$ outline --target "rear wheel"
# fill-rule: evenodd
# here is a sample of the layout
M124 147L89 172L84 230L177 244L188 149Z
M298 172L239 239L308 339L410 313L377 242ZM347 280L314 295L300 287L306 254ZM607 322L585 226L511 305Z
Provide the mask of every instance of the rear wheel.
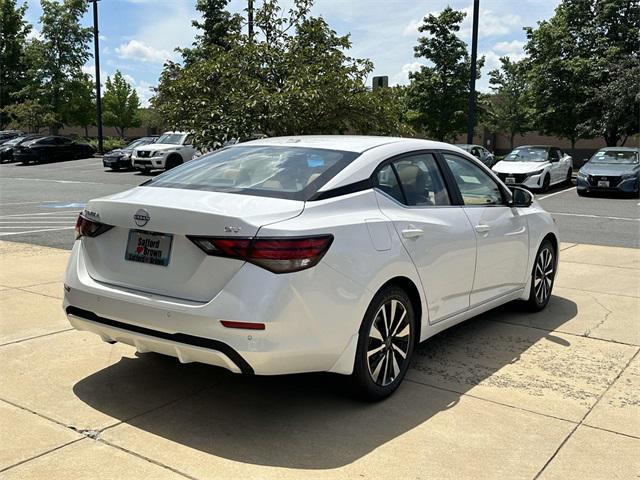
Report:
M539 311L545 308L550 299L554 282L556 265L555 250L552 244L549 240L544 240L540 246L537 253L531 276L531 286L529 299L526 303L529 310L535 312Z
M405 291L397 287L388 287L376 294L367 311L359 332L358 345L352 379L358 395L368 400L381 400L392 394L398 387L402 381L410 364L414 349L416 330L416 320L411 302Z

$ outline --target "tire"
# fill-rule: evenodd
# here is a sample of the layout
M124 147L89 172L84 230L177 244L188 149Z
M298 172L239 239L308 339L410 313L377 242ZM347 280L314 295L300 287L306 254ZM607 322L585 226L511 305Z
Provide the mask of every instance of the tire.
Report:
M174 154L172 155L171 155L167 158L165 166L165 170L170 170L183 163L182 157L179 155Z
M541 188L541 192L546 192L549 190L550 184L550 175L547 173L543 181L543 184Z
M567 185L571 185L572 183L572 168L569 168L565 182Z
M582 191L578 190L577 192L578 196L583 197L584 197L589 195L585 192L587 191Z
M537 312L543 310L547 305L550 299L555 278L556 263L556 252L552 243L546 238L541 244L537 252L531 276L531 285L529 298L525 304L528 310L532 312Z
M401 383L410 365L414 350L417 332L415 314L409 297L403 289L391 285L377 293L368 308L360 328L352 382L355 392L360 398L370 401L379 401L391 395ZM384 320L391 316L392 309L395 309L390 330ZM389 330L393 333L387 336Z

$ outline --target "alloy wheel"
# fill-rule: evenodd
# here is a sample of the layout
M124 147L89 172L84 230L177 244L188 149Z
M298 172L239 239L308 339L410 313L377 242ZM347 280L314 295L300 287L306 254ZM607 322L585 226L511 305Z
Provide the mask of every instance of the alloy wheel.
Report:
M539 252L536 262L534 273L534 290L536 301L540 304L545 303L551 293L554 275L554 267L553 254L550 248L546 247Z
M400 375L408 361L408 355L412 339L411 325L407 316L407 311L404 305L398 299L390 299L381 306L376 314L369 331L367 347L367 363L371 379L378 385L383 387L389 385Z

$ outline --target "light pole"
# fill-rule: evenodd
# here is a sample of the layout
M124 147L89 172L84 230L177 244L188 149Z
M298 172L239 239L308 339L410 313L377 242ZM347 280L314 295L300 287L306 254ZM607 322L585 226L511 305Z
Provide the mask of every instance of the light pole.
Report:
M254 15L253 4L253 0L248 0L248 6L247 10L248 16L248 32L249 40L251 41L253 40L254 32L254 20L253 13Z
M469 95L468 112L467 135L467 143L472 145L473 141L475 120L476 94L475 86L476 80L477 43L478 37L479 0L474 0L473 21L472 39L471 58L470 88Z
M100 71L99 50L98 10L98 0L87 0L91 3L93 3L93 21L94 25L93 29L94 39L95 78L96 90L96 119L98 138L98 153L103 154L103 137L101 91Z

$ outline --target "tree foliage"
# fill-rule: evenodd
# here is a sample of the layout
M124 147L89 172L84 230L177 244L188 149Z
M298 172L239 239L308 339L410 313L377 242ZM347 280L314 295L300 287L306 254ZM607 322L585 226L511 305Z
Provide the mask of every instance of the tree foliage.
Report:
M105 125L115 127L120 136L124 137L127 128L135 127L140 125L140 119L138 113L140 106L139 98L136 92L123 76L120 71L116 71L113 77L108 77L105 85L106 89L103 98L103 104L104 112L103 117Z
M349 36L338 35L322 18L310 16L311 0L297 0L288 12L282 12L277 0L265 0L255 14L256 36L251 40L237 29L237 18L226 13L226 1L203 1L198 4L200 9L210 6L205 22L196 25L205 31L197 37L193 48L183 52L184 64L166 63L152 103L170 126L195 132L195 142L203 146L213 146L232 138L246 138L258 133L277 135L370 131L373 125L378 132L393 133L401 129L395 113L389 114L392 95L373 92L364 85L373 67L370 61L351 57L346 53L351 47ZM375 122L371 120L382 113Z
M636 0L563 0L557 8L553 17L547 21L540 22L536 29L527 29L528 42L525 48L530 58L530 73L532 98L537 123L542 132L570 139L573 145L577 139L599 136L605 139L608 145L616 145L621 139L638 131L637 99L626 93L624 101L611 101L613 92L610 84L621 81L617 75L623 69L624 75L638 66L640 47L640 3ZM624 91L639 91L637 74L631 84L620 85Z
M30 65L28 73L31 82L23 90L24 95L33 102L50 106L49 126L54 131L64 123L63 115L67 89L71 88L76 80L82 76L82 67L90 57L88 43L92 35L91 29L82 27L79 22L88 7L85 0L40 0L43 12L40 18L41 26L41 36L32 40L27 49Z
M76 125L85 129L85 136L88 136L88 127L95 124L96 114L96 109L94 83L90 76L86 74L81 74L76 78L72 79L67 82L63 93L64 99L60 116L64 124L71 125Z
M514 138L516 134L524 134L531 129L531 121L529 99L528 68L526 60L513 61L506 57L500 58L501 68L490 72L490 87L494 95L489 101L487 118L490 129L495 132L504 132L508 134L510 139L510 149L514 148Z
M9 125L13 128L27 128L29 132L37 133L45 126L51 123L53 115L49 106L44 105L32 100L26 100L19 103L15 103L5 107L4 111L9 120Z
M425 34L418 39L418 44L414 49L416 57L424 59L431 63L421 67L419 71L410 74L410 83L408 91L409 120L417 128L439 140L453 141L458 133L465 130L467 115L471 63L466 43L457 36L466 13L447 7L438 16L431 14L423 19L423 23L419 28L419 32ZM477 61L477 78L480 78L480 71L484 63L483 57Z
M28 36L31 30L31 26L24 18L27 7L26 3L18 7L16 0L0 0L0 130L9 122L9 116L3 112L4 107L19 100L19 92L24 88L27 81L27 72L28 66L25 48Z

